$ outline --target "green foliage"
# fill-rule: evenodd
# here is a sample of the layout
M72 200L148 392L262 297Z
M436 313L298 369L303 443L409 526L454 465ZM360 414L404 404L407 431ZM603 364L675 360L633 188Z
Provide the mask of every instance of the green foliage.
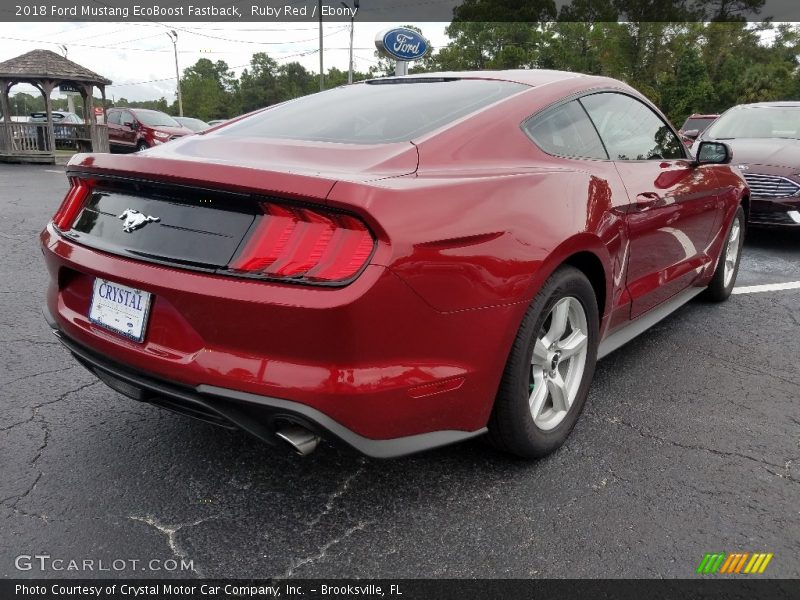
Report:
M607 76L623 80L647 95L678 125L690 114L721 112L738 103L781 99L800 100L800 26L795 24L747 23L740 14L762 8L766 0L574 0L567 4L550 0L464 0L454 11L454 21L445 29L451 42L412 65L411 74L444 70L539 68L557 69ZM238 80L225 62L201 59L185 70L181 79L184 114L208 120L233 116L318 91L318 76L296 62L280 64L264 52L254 54ZM16 115L45 109L41 96L20 93L10 99ZM375 52L377 63L366 72L354 72L354 81L394 74L394 63ZM161 110L177 115L177 102L163 99L132 103L121 97L115 104ZM325 74L325 88L346 84L347 72L333 67ZM53 109L66 109L65 99L54 99Z
M625 81L649 97L678 125L691 113L718 113L738 103L779 99L800 100L800 27L784 23L776 27L768 23L753 24L734 18L740 10L763 5L763 0L717 0L713 2L694 2L689 10L685 3L637 0L619 0L610 3L597 0L576 0L562 9L557 22L452 22L446 31L453 41L433 56L433 70L532 68L558 69L612 77ZM686 21L616 21L622 15L633 14L640 13L684 17ZM464 5L490 13L488 0L473 0ZM718 20L706 22L690 21L699 14L712 15Z
M203 58L199 60L192 66L184 70L181 80L181 86L184 114L205 120L220 118L228 118L241 114L241 98L239 82L226 63L220 60L215 63L208 59ZM264 53L256 53L252 60L253 69L267 67L262 58L269 60ZM174 105L172 112L176 114ZM261 76L260 71L257 76Z

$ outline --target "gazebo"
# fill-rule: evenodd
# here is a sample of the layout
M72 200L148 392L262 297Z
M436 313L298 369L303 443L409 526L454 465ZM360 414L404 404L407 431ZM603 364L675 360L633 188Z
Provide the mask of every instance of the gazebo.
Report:
M0 63L0 108L4 118L0 126L0 161L55 163L56 138L65 139L83 151L109 152L107 127L105 123L105 86L112 84L110 80L49 50L34 50L17 57ZM28 83L36 87L44 97L46 113L46 122L12 122L9 94L12 87L19 83ZM58 86L64 91L77 91L83 99L83 124L53 124L51 93ZM103 101L103 124L98 124L95 118L93 104L93 87L98 87Z

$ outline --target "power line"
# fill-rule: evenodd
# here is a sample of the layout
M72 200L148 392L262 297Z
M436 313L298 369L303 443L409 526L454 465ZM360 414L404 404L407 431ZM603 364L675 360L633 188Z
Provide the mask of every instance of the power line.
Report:
M114 87L120 87L140 85L157 82L170 80L174 80L176 77L166 77L162 78L136 82L114 84L107 86L107 88ZM276 57L275 60L281 60L314 54L319 50L315 48L310 50L297 53L285 56ZM251 63L246 64L227 67L231 70L250 67Z
M190 34L212 39L234 43L242 43L260 45L281 45L295 43L303 43L313 41L319 38L316 37L302 40L295 40L287 42L266 42L246 40L239 40L227 38L200 33L187 29L175 27L178 31L182 31ZM345 30L350 26L346 25L338 28L328 33L323 35L323 37L328 37Z

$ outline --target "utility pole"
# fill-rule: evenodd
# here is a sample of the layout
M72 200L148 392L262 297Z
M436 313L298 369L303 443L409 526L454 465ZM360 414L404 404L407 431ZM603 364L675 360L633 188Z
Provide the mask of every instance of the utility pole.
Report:
M177 48L177 39L178 37L176 31L173 30L167 33L167 34L173 44L174 50L176 76L177 96L179 112L179 116L183 116L182 96L181 92Z
M322 0L318 0L318 4L319 34L319 83L320 91L324 90L323 43L323 33L322 10Z
M354 10L351 14L350 33L349 60L348 84L353 84L353 73L354 69L353 56L354 22L355 13L359 7L359 0L354 0ZM349 9L349 5L345 2L341 2L342 6Z

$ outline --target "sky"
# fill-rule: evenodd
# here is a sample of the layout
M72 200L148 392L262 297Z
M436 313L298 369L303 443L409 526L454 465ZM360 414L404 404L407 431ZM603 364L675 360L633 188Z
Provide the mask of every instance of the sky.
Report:
M181 71L201 58L225 61L238 76L254 52L266 52L280 63L297 61L309 70L319 73L318 36L318 23L252 23L156 23L152 22L118 23L17 23L12 27L4 27L0 34L0 62L35 49L47 49L64 54L63 45L69 59L112 80L114 84L106 89L107 98L125 98L129 100L155 100L163 96L170 102L175 99L175 68L173 47L167 32L174 30L178 33L178 60ZM349 68L349 23L333 22L323 25L324 69L335 67L345 71ZM374 41L376 33L398 23L360 22L356 19L354 33L354 69L364 72L376 62ZM435 49L449 42L444 32L447 23L419 23L419 27ZM12 94L23 91L38 94L34 88L20 84L12 88Z

